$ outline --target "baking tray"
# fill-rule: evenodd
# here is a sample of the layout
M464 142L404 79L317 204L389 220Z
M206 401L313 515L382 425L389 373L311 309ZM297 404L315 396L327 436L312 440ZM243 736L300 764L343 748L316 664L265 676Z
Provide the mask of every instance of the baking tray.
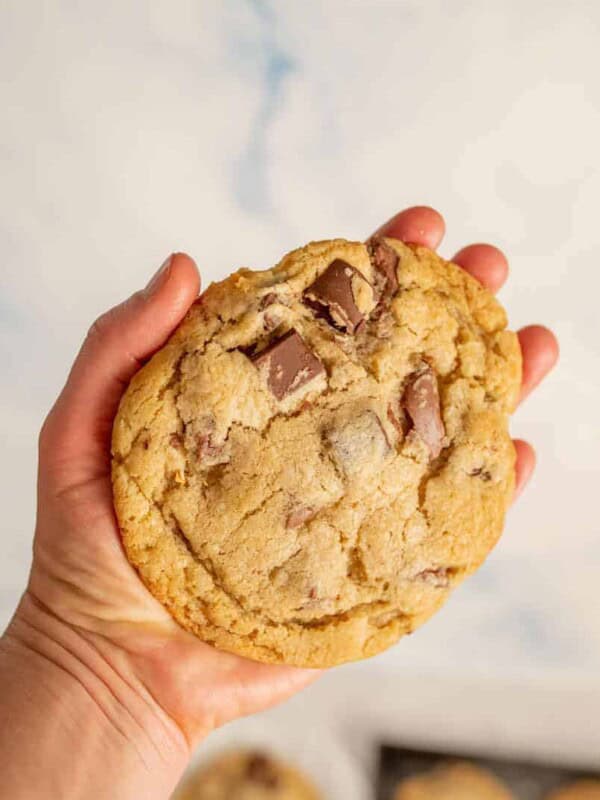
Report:
M443 763L458 761L466 761L489 770L503 782L518 800L543 800L549 792L581 778L592 778L600 781L600 773L593 773L554 764L545 765L538 763L509 759L478 757L471 754L427 751L386 745L380 747L376 796L377 800L392 800L395 788L400 781L416 774L426 772Z

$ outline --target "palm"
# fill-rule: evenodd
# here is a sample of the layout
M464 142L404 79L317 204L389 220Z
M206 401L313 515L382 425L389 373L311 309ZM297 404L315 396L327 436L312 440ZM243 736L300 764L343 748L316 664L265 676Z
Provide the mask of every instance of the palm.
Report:
M228 720L268 706L301 687L318 673L261 664L213 649L179 627L162 606L146 589L124 556L113 509L109 471L107 463L104 472L85 485L63 485L57 496L45 496L43 505L48 512L40 516L36 536L34 565L30 581L30 593L54 613L87 635L99 637L127 653L143 683L166 711L182 726L190 741L194 741L209 729ZM191 682L196 691L184 691Z
M109 449L111 423L124 387L143 360L164 342L197 296L199 284L194 264L185 256L174 257L167 271L153 286L103 317L93 328L73 368L68 383L47 420L40 441L40 469L37 529L29 591L32 597L104 650L108 659L125 659L137 678L193 742L208 729L231 718L269 706L309 682L317 672L259 664L214 649L182 630L146 589L124 556L112 504ZM557 358L555 339L546 329L533 326L520 332L524 361L523 396L542 378ZM380 232L435 248L443 235L443 221L432 209L414 208L395 216ZM454 259L494 291L506 278L506 260L494 247L475 245L460 252ZM529 444L517 442L517 483L521 487L533 469L534 456Z

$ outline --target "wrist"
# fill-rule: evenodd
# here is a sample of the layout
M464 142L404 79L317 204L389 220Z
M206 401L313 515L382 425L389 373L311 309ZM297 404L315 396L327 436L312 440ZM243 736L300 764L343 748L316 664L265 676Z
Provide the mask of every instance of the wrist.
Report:
M0 643L0 704L4 721L0 735L0 748L9 754L9 786L14 798L58 796L65 798L94 797L128 798L135 796L164 798L171 792L188 760L189 749L182 733L115 653L108 652L109 645L82 633L59 619L26 594ZM34 786L35 778L28 766L26 754L34 749L44 768L43 785Z

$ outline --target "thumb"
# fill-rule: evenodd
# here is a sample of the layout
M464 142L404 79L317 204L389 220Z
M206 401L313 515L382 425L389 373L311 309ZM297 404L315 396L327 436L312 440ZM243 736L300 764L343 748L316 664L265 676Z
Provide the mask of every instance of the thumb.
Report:
M188 255L178 253L169 257L144 289L133 294L129 299L100 316L93 324L74 363L65 386L44 424L40 437L40 473L51 472L59 488L93 479L109 470L109 445L113 419L127 383L148 357L163 344L183 318L199 293L200 281L196 265Z

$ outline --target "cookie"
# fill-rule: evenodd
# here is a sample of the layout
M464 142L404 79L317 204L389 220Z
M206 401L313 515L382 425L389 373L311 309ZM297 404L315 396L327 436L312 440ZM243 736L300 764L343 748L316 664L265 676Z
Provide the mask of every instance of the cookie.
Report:
M547 797L547 800L600 800L600 780L590 779L582 779L566 786L562 787Z
M466 762L458 762L453 764L441 765L427 773L416 775L403 781L397 788L393 800L514 800L513 796L505 786L489 771Z
M441 606L452 589L480 565L499 537L514 487L514 449L508 434L508 415L515 407L520 385L520 348L500 304L467 273L427 249L378 238L365 244L340 240L312 243L287 255L274 269L258 272L245 269L206 289L167 344L135 375L122 399L113 430L113 483L115 504L126 554L147 586L183 627L217 647L261 661L323 667L373 655L414 630Z
M172 800L253 800L319 800L320 795L308 779L298 771L280 760L261 752L241 751L234 751L222 755L190 776L176 791Z

